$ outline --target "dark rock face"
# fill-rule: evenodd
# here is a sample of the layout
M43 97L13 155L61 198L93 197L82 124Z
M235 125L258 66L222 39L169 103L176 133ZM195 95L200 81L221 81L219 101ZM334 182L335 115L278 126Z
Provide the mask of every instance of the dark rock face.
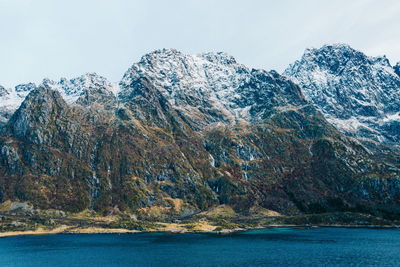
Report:
M59 117L67 108L66 104L58 92L50 90L44 87L42 87L37 90L32 91L27 97L20 107L10 119L9 123L12 133L16 138L23 139L35 144L42 145L40 144L52 145L49 129L51 126L53 117Z
M182 204L181 214L192 214L219 204L228 204L243 215L252 207L262 207L286 214L313 213L328 211L366 209L375 214L396 214L400 208L400 202L397 193L399 166L395 150L372 154L356 140L342 136L303 96L299 86L273 71L251 70L237 63L232 57L222 53L189 56L174 50L159 50L145 56L128 70L120 83L120 93L110 90L114 87L97 76L87 75L75 81L45 82L30 93L2 130L0 138L0 186L4 199L29 201L41 208L53 208L76 211L88 208L106 212L116 207L122 210L162 209L171 205L171 201L179 200ZM64 88L80 88L80 90L58 90Z
M398 144L400 137L391 125L396 124L400 121L399 113L400 107L400 79L398 66L392 67L386 57L369 57L360 52L353 49L346 45L328 45L318 49L307 49L301 59L290 66L284 73L301 86L306 98L319 109L330 122L343 132L351 136L383 142L390 144Z
M86 107L90 107L97 104L98 106L103 108L107 110L114 109L116 109L115 108L117 104L117 98L112 92L101 86L100 86L96 88L89 88L83 92L81 96L77 99L76 104Z
M8 117L10 116L6 109L2 108L0 108L0 125L1 125L6 122ZM3 102L9 93L4 87L0 85L0 98Z
M36 85L33 83L29 83L27 84L21 84L16 86L15 89L16 92L29 92L36 88Z
M394 70L397 75L400 76L400 62L399 62L394 66Z
M0 97L4 96L8 94L8 92L4 87L0 85Z

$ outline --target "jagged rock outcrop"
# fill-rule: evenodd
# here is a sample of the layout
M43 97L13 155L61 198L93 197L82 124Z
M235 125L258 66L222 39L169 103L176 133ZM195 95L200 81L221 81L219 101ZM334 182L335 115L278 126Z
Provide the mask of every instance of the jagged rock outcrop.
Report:
M2 130L0 138L0 188L4 199L28 201L41 208L52 208L77 211L87 208L107 212L116 208L140 213L163 214L167 216L186 216L220 204L228 204L241 214L246 214L251 207L260 207L286 214L312 213L329 211L364 210L374 214L396 216L400 209L398 194L399 163L392 152L382 150L382 154L373 154L360 143L339 133L304 97L299 86L274 71L252 70L236 62L234 58L223 53L192 55L185 55L175 50L157 50L145 56L125 73L118 88L93 74L74 80L56 83L46 80L30 93ZM177 203L178 208L171 211L168 207Z
M8 90L3 87L0 87L0 125L6 123L22 102L30 91L37 87L32 82L27 84L22 84L18 85L14 88Z
M400 62L399 62L394 66L394 70L397 75L400 76Z
M0 85L0 97L2 97L8 94L8 92L4 87Z
M323 113L327 120L343 132L351 136L364 139L371 139L378 142L397 145L400 140L400 117L399 113L400 107L400 79L398 66L392 67L386 57L369 57L362 53L353 49L347 45L339 44L335 45L326 45L319 49L307 49L302 58L287 68L284 73L301 86L306 99L312 103Z
M4 124L7 120L7 118L9 115L7 111L4 107L1 107L0 110L0 126L3 122ZM0 98L1 100L5 99L5 95L6 96L9 94L7 90L2 86L0 84Z

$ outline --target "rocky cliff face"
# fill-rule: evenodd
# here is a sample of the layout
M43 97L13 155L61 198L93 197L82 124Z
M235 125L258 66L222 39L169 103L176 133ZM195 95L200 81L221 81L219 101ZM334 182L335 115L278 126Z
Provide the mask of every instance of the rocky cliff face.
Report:
M175 50L159 50L145 56L125 73L118 87L93 73L70 81L62 80L57 83L46 80L29 94L1 131L0 144L0 190L3 200L29 201L39 207L78 211L87 208L105 212L116 208L137 213L162 214L169 217L190 215L220 204L228 204L241 214L247 214L250 208L265 208L286 214L315 213L328 211L361 210L371 213L395 216L399 210L399 164L395 152L382 150L381 154L372 154L359 141L344 136L325 120L322 114L306 101L299 86L278 73L246 68L224 53L185 55Z
M400 76L400 62L399 62L394 66L394 70L397 75Z
M400 106L400 86L399 65L392 67L386 57L369 57L362 53L353 49L347 45L337 44L339 45L326 45L319 49L307 49L302 58L290 66L284 73L301 86L306 99L315 105L324 115L329 122L348 135L364 139L369 139L390 144L398 144L400 140L400 118L399 114Z
M1 86L0 87L0 125L6 123L22 102L30 91L36 88L36 85L32 83L24 84L19 85L12 89L8 90Z

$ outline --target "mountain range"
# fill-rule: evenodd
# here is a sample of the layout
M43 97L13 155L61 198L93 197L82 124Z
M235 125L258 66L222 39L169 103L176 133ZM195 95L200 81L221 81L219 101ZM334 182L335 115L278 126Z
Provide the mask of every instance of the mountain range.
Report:
M276 72L249 68L239 63L231 56L224 53L210 53L187 55L173 49L157 50L144 56L127 70L118 84L111 83L105 78L93 73L69 80L64 78L57 82L46 79L38 86L32 83L19 85L12 89L0 88L0 201L29 202L38 208L78 212L87 209L106 214L117 210L147 217L166 218L185 218L224 204L243 216L251 216L265 210L287 215L313 214L336 212L360 212L392 219L400 216L400 166L398 145L400 136L400 65L392 66L385 57L369 57L347 45L325 45L319 49L307 49L302 58L287 68L282 75Z

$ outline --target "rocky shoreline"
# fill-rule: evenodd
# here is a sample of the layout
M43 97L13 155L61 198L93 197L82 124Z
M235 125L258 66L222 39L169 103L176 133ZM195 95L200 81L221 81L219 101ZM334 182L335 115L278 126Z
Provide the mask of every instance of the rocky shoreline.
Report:
M59 210L44 210L36 209L29 203L7 202L0 205L0 237L27 235L61 234L124 233L142 233L153 232L176 233L209 233L226 234L243 231L279 227L297 227L306 228L329 227L346 227L357 228L361 227L376 228L398 228L400 224L398 220L354 212L340 212L313 214L301 214L293 216L288 216L269 210L253 209L248 214L236 213L229 205L220 205L206 211L184 217L171 213L161 213L157 215L153 213L140 213L116 211L112 214L104 215L88 209L78 213L72 213Z
M160 233L183 234L195 233L220 234L229 234L253 230L257 230L279 228L361 228L384 229L400 229L400 225L342 225L336 224L338 225L273 225L265 227L255 227L231 229L223 229L218 231L196 230L190 230L179 228L164 230L166 229L143 230L145 231L117 228L113 229L107 228L92 227L86 228L74 228L63 226L49 230L41 228L33 231L13 231L0 233L0 238L19 236L36 235L66 234L127 234Z

